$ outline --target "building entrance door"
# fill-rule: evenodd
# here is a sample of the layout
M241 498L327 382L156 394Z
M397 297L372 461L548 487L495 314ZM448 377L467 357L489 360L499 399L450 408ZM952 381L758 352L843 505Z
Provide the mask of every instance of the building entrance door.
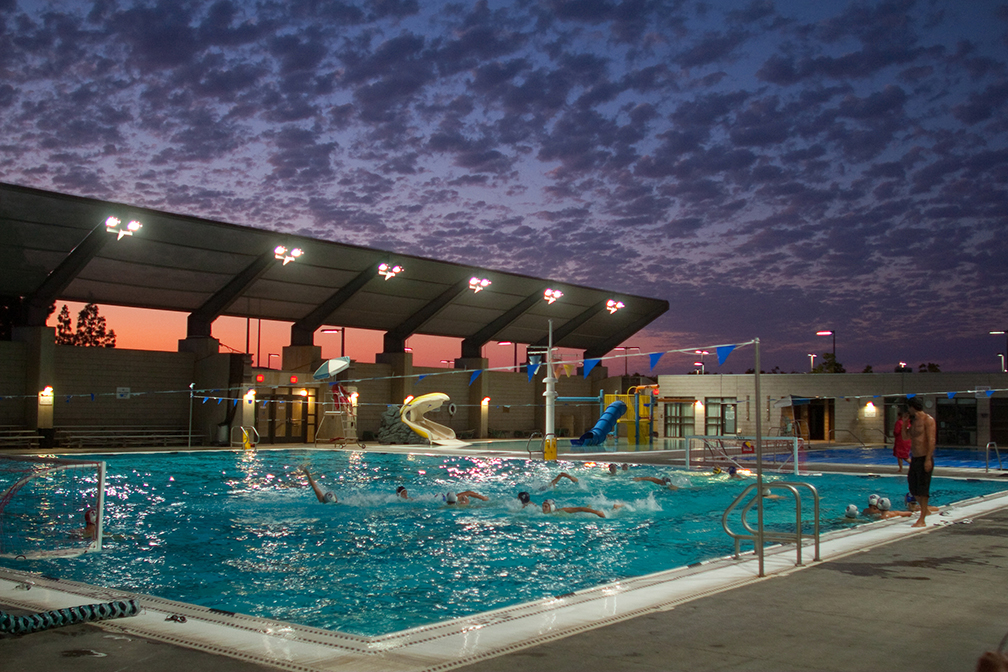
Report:
M990 440L995 442L999 448L1008 446L1008 398L991 397L990 402L990 412L991 434Z
M306 396L286 388L277 388L271 395L259 397L256 406L256 427L262 441L270 444L287 443L310 443L314 441L315 425L315 390L309 390Z

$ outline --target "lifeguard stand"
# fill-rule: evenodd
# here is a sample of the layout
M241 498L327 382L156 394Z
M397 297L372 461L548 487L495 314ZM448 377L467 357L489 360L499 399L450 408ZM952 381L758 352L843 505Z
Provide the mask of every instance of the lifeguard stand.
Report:
M345 387L336 381L330 385L330 395L323 405L323 413L315 435L315 446L321 441L340 445L345 448L349 444L359 444L357 434L357 407L356 402L357 392L355 387ZM328 432L333 432L333 437L319 439Z
M627 413L618 420L618 427L622 428L622 432L617 431L617 435L624 434L629 445L652 445L654 433L652 427L658 389L658 385L642 385L629 387L627 394L606 394L604 402L606 406L617 400L624 402L627 407Z

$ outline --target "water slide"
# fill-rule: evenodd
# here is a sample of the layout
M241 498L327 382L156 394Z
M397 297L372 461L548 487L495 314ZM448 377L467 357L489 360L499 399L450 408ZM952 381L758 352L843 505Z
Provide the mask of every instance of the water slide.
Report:
M592 430L584 434L578 439L571 439L572 446L596 446L602 444L615 425L619 418L623 416L627 410L627 405L623 402L618 400L611 403L605 410Z
M439 408L446 402L450 401L450 397L443 393L428 393L415 398L404 404L400 411L400 416L403 422L417 433L426 438L433 444L449 447L462 447L470 444L457 439L452 429L426 418L425 414Z

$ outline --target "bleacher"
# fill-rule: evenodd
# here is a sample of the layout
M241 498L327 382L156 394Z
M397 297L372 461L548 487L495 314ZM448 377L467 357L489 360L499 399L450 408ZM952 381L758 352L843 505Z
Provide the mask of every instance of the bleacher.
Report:
M37 430L12 425L10 426L0 426L0 449L9 448L23 448L34 449L39 447L40 440L40 436Z
M77 425L55 428L55 442L58 447L82 449L107 449L137 447L156 447L185 446L189 444L189 431L186 427L138 425L104 426ZM193 444L199 446L202 442L199 436L195 434Z

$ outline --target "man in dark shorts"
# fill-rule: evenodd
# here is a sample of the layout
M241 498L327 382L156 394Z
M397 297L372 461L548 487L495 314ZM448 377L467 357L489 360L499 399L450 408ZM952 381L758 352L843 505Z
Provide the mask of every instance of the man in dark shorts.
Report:
M911 527L922 527L926 525L925 519L929 510L928 505L930 483L933 470L933 459L936 443L936 426L934 418L923 411L923 405L918 396L908 399L909 422L904 422L903 437L911 443L911 461L908 473L909 491L921 506L920 517Z

